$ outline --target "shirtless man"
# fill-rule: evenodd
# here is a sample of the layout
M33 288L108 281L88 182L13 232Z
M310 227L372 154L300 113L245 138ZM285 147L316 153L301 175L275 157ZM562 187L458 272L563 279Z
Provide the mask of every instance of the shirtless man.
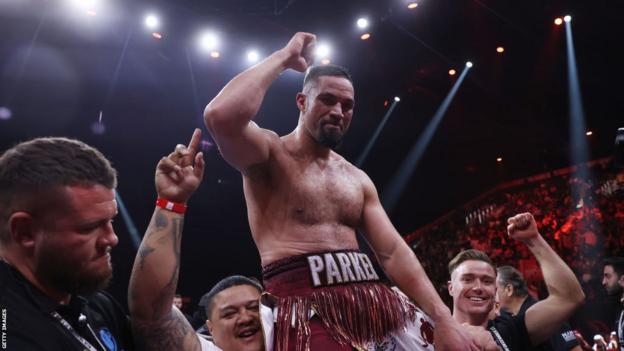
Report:
M340 143L350 124L354 107L354 90L349 74L338 66L310 66L315 35L307 33L296 33L286 46L232 79L205 109L205 122L226 161L241 172L252 234L260 254L266 291L278 298L278 308L275 350L350 350L354 347L361 348L404 326L413 315L408 303L379 282L379 278L367 256L358 252L355 230L361 230L390 279L425 311L435 322L435 345L437 350L478 350L476 343L452 318L449 310L440 299L419 262L391 223L380 202L374 185L367 175L331 149ZM270 85L287 68L302 72L307 71L302 91L296 95L296 103L300 113L297 127L289 134L281 137L272 131L261 128L251 120L256 114Z

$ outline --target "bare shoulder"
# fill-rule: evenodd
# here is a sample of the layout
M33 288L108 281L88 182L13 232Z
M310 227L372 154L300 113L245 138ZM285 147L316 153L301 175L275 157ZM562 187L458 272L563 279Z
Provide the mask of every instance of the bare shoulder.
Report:
M333 155L336 159L336 161L340 163L341 167L352 177L360 183L365 192L376 190L374 184L370 178L365 172L348 161L343 157L337 153L333 153Z

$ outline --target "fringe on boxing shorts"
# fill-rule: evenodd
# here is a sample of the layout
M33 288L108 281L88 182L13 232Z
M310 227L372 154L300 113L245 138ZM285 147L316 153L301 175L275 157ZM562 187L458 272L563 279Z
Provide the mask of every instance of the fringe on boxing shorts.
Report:
M277 310L274 337L274 351L280 351L353 350L351 349L366 350L373 343L382 341L393 332L405 327L416 319L416 308L402 295L394 291L381 282L370 259L366 254L356 251L332 251L334 252L313 253L285 258L263 267L263 279L266 291L274 297Z

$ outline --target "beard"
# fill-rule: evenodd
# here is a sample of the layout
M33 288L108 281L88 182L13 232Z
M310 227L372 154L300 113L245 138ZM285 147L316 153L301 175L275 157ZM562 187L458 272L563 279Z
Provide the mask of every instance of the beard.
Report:
M88 295L94 293L107 287L112 277L112 268L109 264L107 269L99 271L87 271L81 262L77 262L69 257L49 248L45 248L41 250L38 261L35 263L34 272L35 276L43 283L52 287L57 290L71 294Z
M317 142L321 145L333 150L337 148L341 145L344 135L344 133L340 131L334 129L326 130L323 125L319 130L319 134L317 138Z

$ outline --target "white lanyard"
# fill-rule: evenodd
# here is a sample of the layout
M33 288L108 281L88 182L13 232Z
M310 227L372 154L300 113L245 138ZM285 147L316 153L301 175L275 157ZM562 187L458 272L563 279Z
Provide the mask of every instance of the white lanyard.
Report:
M59 314L55 310L50 314L57 319L65 329L67 329L73 337L77 340L89 351L99 351L91 343L78 334L72 326ZM106 351L107 349L102 345L97 337L93 332L93 331L87 322L87 326L98 343L101 348Z
M508 347L500 334L493 324L489 329L491 333L494 337L495 338L498 345L503 348L504 351L510 351L509 347Z
M617 325L618 331L617 329L618 335L618 340L620 344L620 350L624 350L624 343L622 343L622 340L624 340L623 320L624 318L624 309L623 309L620 314L618 322L618 327Z

